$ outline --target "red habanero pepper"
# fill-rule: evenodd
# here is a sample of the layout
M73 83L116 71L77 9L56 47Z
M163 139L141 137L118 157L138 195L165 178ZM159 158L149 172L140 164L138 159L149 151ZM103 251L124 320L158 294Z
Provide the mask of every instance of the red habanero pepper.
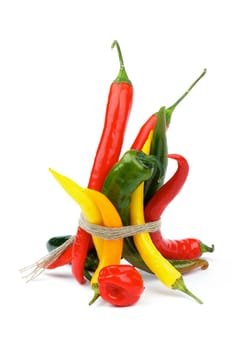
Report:
M131 147L131 149L141 150L144 144L147 139L150 132L150 131L154 129L156 124L157 118L157 113L154 114L150 116L147 120L142 126L139 131ZM175 109L179 104L188 94L198 82L206 73L206 69L204 69L200 76L195 80L180 98L173 104L165 110L166 114L166 118L167 128L169 127L171 120L172 115Z
M101 137L99 142L89 180L88 188L101 191L105 179L109 171L116 162L118 161L123 143L125 131L132 106L133 98L133 87L131 82L128 77L125 69L120 47L117 41L113 41L112 48L117 47L120 65L120 69L117 77L110 87L106 109L104 125ZM72 267L72 273L79 283L84 283L84 268L86 256L92 239L90 234L79 227L78 228L76 236L73 246Z
M102 298L106 301L110 303L115 306L123 307L130 306L136 303L139 299L144 290L143 280L139 272L131 265L111 265L107 266L100 270L98 280L98 284L99 292Z
M188 175L189 170L189 166L187 160L180 155L174 154L169 154L168 157L177 160L178 164L178 167L175 173L153 196L146 205L144 213L147 222L159 219L167 206L174 198L178 194L182 187ZM198 258L202 253L207 252L212 252L215 246L209 247L204 244L199 240L194 238L189 238L177 240L171 240L162 238L161 230L150 234L152 241L163 256L168 259L185 260Z

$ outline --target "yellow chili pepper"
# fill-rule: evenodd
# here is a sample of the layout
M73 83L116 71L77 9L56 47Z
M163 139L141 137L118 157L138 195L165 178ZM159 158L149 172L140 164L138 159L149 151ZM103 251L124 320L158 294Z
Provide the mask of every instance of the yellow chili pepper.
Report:
M162 283L169 288L176 289L181 291L194 298L198 302L202 304L202 301L189 291L185 285L181 274L167 259L162 256L153 243L148 232L145 232L134 235L133 237L135 245L139 253L146 264ZM141 184L135 191L132 196L130 214L131 220L131 224L141 224L145 223L144 214L143 200L144 196L144 184ZM150 149L151 137L152 135L150 134L142 150L144 153L149 154Z
M89 193L88 189L83 188L76 183L74 181L50 168L49 170L57 181L70 196L80 207L88 222L93 224L102 225L103 222L101 213L92 197ZM98 255L100 258L102 247L102 239L98 237L93 236L93 241Z
M103 246L98 267L92 277L91 282L92 285L97 283L99 271L105 266L115 264L119 264L122 256L123 242L123 238L114 240L109 240L103 239ZM102 216L103 222L104 227L122 227L122 222L120 216L114 206L106 196L102 193L94 190L88 189L88 193L92 198L95 202L99 209Z
M114 206L110 201L103 193L87 188L83 188L67 177L60 174L51 169L49 169L55 178L64 189L71 197L74 200L79 204L87 220L91 223L99 225L103 225L106 227L122 227L122 222L120 216ZM92 277L91 284L94 290L94 296L90 303L91 304L99 297L97 284L98 280L98 274L103 267L114 264L119 264L122 256L123 243L123 239L107 240L92 235L94 244L96 248L99 258L99 264Z

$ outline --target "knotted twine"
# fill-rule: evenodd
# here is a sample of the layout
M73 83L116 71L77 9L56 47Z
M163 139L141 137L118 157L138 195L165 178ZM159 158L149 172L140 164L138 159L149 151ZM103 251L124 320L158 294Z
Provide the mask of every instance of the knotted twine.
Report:
M118 227L108 227L100 225L93 224L87 221L84 215L82 213L80 216L78 226L90 234L107 240L115 240L132 236L140 233L147 232L155 232L159 230L161 226L161 220L152 221L147 223L140 224L134 225L129 225ZM61 245L53 250L33 264L20 269L20 273L27 273L22 276L29 282L34 279L39 275L53 263L57 260L66 249L72 245L75 239L75 236L71 236L70 238Z

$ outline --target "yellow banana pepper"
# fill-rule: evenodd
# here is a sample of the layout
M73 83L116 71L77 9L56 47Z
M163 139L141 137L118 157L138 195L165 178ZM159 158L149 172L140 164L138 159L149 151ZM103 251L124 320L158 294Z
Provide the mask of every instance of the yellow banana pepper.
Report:
M50 168L49 170L57 181L70 196L80 207L88 222L98 225L102 225L103 223L101 214L95 202L89 192L87 188L83 188L72 180ZM93 241L99 258L100 257L103 243L101 238L93 236Z
M123 238L119 239L113 240L108 240L104 239L99 264L95 272L92 277L91 282L92 285L97 283L99 271L105 266L116 264L120 264L122 254L123 244ZM93 190L88 189L88 193L92 198L95 202L102 216L103 224L106 227L122 227L122 222L120 216L114 206L106 196L100 192Z
M49 169L50 171L58 182L71 197L74 200L79 204L87 220L91 223L108 227L122 227L122 222L120 216L114 206L110 201L103 193L87 188L83 188L67 177L62 175L51 169ZM95 294L90 303L93 303L99 295L97 286L98 280L98 274L103 267L114 264L119 264L122 256L123 243L123 239L107 240L92 235L94 244L99 257L99 264L92 277L91 281Z
M202 301L190 292L185 285L181 274L167 259L162 256L153 243L148 232L145 232L134 235L133 237L135 245L139 253L146 264L162 283L169 288L176 289L181 291L194 298L198 302L202 304ZM144 196L144 184L141 184L135 191L132 196L130 214L131 220L131 224L141 224L145 223L144 214L143 200ZM142 149L144 153L149 154L150 150L150 146L152 135L150 134Z

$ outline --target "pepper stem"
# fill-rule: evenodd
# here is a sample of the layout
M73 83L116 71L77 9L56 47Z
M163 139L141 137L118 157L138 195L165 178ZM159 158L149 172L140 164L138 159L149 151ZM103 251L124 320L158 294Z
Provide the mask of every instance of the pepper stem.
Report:
M94 284L93 283L92 288L94 292L93 298L90 300L89 305L91 305L97 300L100 295L99 293L98 284Z
M121 83L130 83L128 84L132 85L130 80L129 79L125 69L124 63L121 51L119 44L117 40L114 40L111 46L112 49L116 46L118 54L120 66L120 69L118 75L115 80L114 82Z
M210 247L206 245L200 241L200 246L201 252L202 254L206 252L213 252L214 250L214 245L213 245Z
M172 114L176 107L189 93L193 88L201 79L206 73L207 71L208 70L204 69L200 76L194 81L181 97L173 104L168 108L166 110L166 116L167 126L169 126L171 119Z
M186 294L191 297L200 304L203 304L203 302L196 296L190 291L188 289L185 284L183 279L182 276L181 277L177 279L175 283L172 285L172 289L175 289L180 291Z
M84 276L85 276L87 280L91 281L92 276L91 275L87 269L84 269Z

